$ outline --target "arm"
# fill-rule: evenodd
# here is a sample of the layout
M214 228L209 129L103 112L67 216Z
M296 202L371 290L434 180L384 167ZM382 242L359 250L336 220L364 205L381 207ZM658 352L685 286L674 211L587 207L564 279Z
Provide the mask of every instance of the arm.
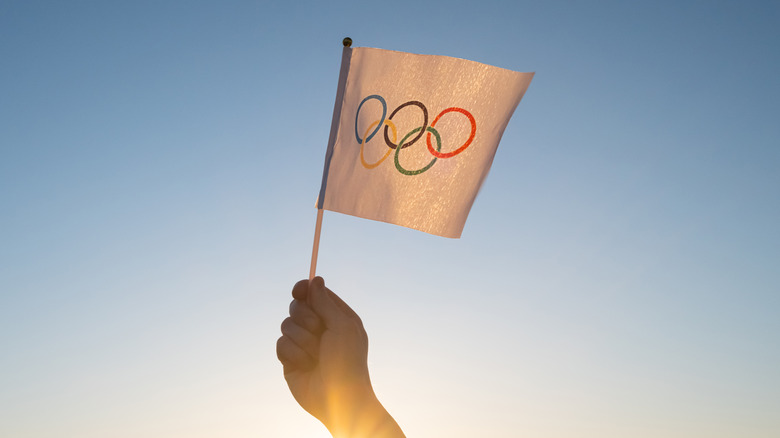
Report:
M334 438L404 438L404 433L376 397L371 384L367 365L368 339L359 316L333 292L326 288L321 277L299 281L293 288L293 300L290 306L290 316L282 322L282 336L277 343L277 356L283 365L285 379L295 399L304 409L323 423Z

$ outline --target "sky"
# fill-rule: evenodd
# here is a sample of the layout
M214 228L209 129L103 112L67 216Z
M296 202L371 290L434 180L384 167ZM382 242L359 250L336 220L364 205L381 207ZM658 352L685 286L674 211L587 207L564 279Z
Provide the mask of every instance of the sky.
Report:
M632 2L419 2L103 1L31 1L0 1L0 436L12 438L76 437L244 437L325 438L328 432L296 404L285 384L274 350L294 282L307 276L323 160L330 126L343 38L350 35L355 46L452 56L537 74L504 133L492 170L458 240L329 212L325 214L317 273L362 316L371 342L369 362L376 393L409 437L669 437L775 438L780 428L780 89L780 7L776 2L676 1Z

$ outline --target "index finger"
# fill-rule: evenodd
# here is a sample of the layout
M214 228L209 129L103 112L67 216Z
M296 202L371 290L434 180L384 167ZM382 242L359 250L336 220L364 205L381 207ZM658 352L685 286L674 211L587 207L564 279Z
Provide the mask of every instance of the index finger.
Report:
M302 301L306 301L308 294L309 279L304 279L306 280L301 280L297 282L294 286L292 290L292 294L294 298Z

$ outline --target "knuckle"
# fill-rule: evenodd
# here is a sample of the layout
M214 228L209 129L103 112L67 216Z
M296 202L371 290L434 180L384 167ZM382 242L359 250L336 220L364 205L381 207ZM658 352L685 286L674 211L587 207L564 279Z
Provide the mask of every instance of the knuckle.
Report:
M290 333L289 332L291 328L291 324L293 324L293 321L291 317L287 317L282 321L281 326L281 332L284 334Z
M286 342L286 338L283 336L277 340L276 345L276 350L277 358L280 360L284 360L284 353Z
M307 294L308 286L308 280L299 280L294 286L292 292L293 297L297 299L305 299Z

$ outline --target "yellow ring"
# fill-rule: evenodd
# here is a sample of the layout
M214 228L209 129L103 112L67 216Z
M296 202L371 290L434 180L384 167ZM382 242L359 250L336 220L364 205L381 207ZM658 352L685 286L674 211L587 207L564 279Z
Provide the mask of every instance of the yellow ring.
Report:
M368 169L373 169L380 165L393 151L393 149L388 147L387 153L381 158L376 163L370 164L365 161L364 154L364 147L365 141L361 143L360 156L361 162L364 167ZM397 140L397 132L396 127L393 122L389 120L385 120L384 123L391 128L392 132L392 141L394 144ZM378 125L380 121L376 120L367 128L365 133L363 137L365 139L370 131Z

